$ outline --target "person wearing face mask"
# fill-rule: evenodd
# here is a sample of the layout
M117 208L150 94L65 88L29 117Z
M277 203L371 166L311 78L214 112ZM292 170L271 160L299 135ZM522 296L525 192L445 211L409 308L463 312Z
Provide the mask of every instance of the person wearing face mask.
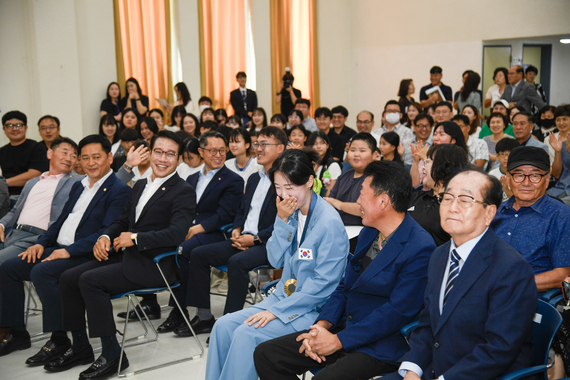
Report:
M555 133L559 132L555 122L554 112L556 107L548 105L539 110L536 120L537 118L538 129L536 125L532 132L532 133L539 141L544 142L548 139L550 132Z
M206 380L233 379L238 372L241 379L258 379L253 359L253 352L260 343L288 334L295 333L310 327L318 315L318 311L338 285L344 272L349 248L348 237L341 219L336 210L313 191L314 178L313 161L317 160L316 153L293 149L284 151L273 164L268 174L277 194L276 204L277 210L273 232L267 243L267 257L274 268L283 268L283 275L276 287L276 291L260 303L222 317L215 324L211 335L206 370Z
M400 137L400 141L407 141L413 138L411 130L400 123L402 116L401 108L399 103L395 100L391 100L386 103L384 111L385 115L386 124L384 125L376 131L380 135L386 132L392 131L397 133Z
M205 96L200 97L200 98L198 102L199 106L199 110L200 114L206 109L208 108L212 108L212 101L209 97Z

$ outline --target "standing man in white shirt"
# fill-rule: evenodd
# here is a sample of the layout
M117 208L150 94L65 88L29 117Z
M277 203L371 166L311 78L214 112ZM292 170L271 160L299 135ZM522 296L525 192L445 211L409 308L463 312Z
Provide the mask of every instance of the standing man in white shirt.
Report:
M10 333L0 345L0 355L4 355L14 350L30 347L30 337L24 325L24 281L33 281L42 304L43 331L52 333L51 337L38 353L27 360L26 364L33 366L44 365L64 354L72 346L62 327L60 297L58 285L59 276L66 270L93 260L92 248L100 234L117 218L127 201L131 191L130 187L117 179L111 168L112 159L111 144L105 137L98 135L90 135L79 142L79 157L81 166L87 176L73 186L68 200L59 217L38 240L35 245L22 252L19 256L6 261L0 268L0 296L1 327L10 328Z

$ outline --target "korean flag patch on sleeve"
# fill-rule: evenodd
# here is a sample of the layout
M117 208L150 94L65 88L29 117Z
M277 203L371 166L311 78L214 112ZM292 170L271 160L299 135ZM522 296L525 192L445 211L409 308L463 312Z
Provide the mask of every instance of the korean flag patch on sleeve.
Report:
M312 251L311 249L299 248L298 251L298 258L302 260L313 260L313 256Z

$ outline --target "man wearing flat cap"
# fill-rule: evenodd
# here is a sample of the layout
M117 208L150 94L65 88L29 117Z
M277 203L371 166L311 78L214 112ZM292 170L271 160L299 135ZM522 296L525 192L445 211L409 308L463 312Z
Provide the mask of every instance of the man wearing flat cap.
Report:
M570 274L570 236L568 232L570 227L570 208L560 201L552 198L546 194L550 176L550 163L548 154L541 148L529 146L515 147L511 152L508 160L506 178L514 195L501 204L491 225L496 234L518 251L531 265L535 275L535 279L539 293L551 289L560 287L561 282Z

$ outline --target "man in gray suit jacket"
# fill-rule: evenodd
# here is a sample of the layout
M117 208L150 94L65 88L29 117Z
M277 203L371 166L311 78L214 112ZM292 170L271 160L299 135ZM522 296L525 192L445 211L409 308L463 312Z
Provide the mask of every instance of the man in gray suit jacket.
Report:
M523 67L519 65L514 65L508 71L508 80L510 84L507 85L501 97L509 102L509 108L516 106L529 112L533 110L533 105L540 109L546 105L537 92L533 85L524 81L524 71Z
M69 138L57 138L52 144L51 149L47 151L47 156L50 161L49 171L27 182L15 206L0 221L0 264L10 258L15 257L34 244L37 240L59 216L68 198L69 193L74 183L80 180L84 177L70 174L76 163L77 157L77 144Z

